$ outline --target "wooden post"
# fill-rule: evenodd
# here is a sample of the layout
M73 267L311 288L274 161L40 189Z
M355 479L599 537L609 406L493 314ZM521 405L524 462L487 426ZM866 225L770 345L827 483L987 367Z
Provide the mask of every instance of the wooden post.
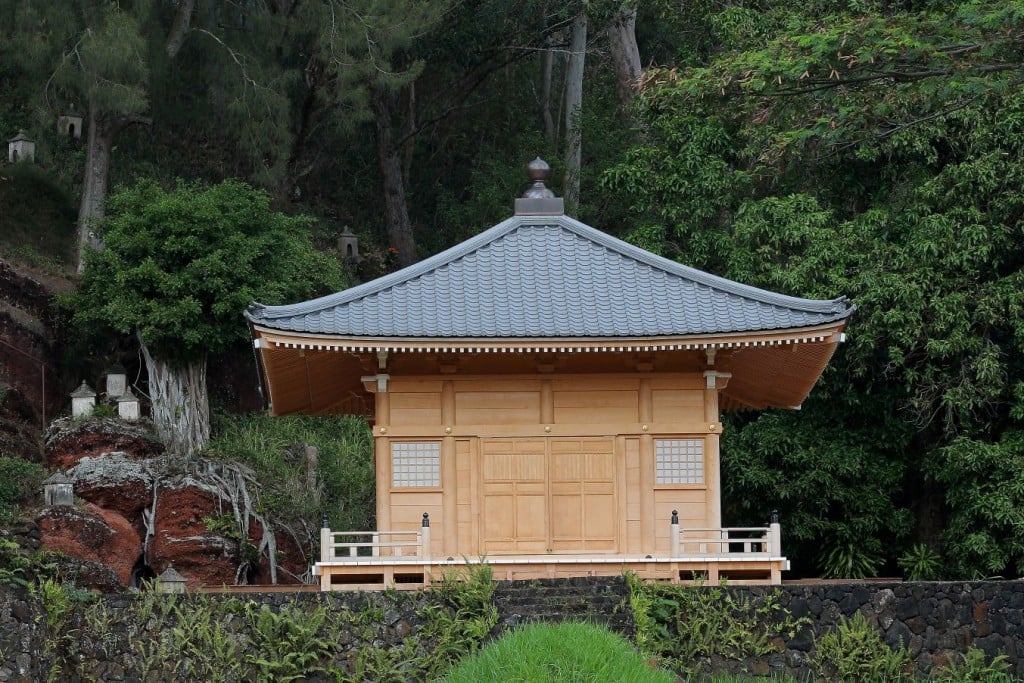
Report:
M768 540L768 551L769 555L778 557L782 556L781 543L781 526L779 520L779 515L777 510L773 510L769 527Z
M455 437L448 434L442 440L440 456L440 472L442 491L442 551L445 556L459 556L458 539L458 502L456 448ZM442 423L446 430L454 425L456 417L456 410L454 382L447 380L442 384Z
M377 530L390 530L390 499L391 465L390 439L385 436L387 427L390 423L390 406L389 393L377 390L375 394L375 422L374 426L375 440L375 472L376 494L376 510Z
M641 551L645 554L654 554L656 548L654 491L655 483L655 463L654 442L651 434L643 433L639 440L639 468L640 488L639 497L642 544ZM650 379L641 379L639 385L639 418L645 427L650 424L653 416L653 396Z
M705 372L706 384L704 406L708 432L705 438L705 471L707 528L721 528L720 446L719 421L719 392L724 386L728 379L724 374L711 370Z
M333 553L332 548L331 534L326 515L325 515L322 522L322 526L320 532L320 546L321 562L327 562L331 561Z
M671 520L670 543L670 556L674 558L680 557L680 527L678 515L678 510L673 510Z
M424 559L430 560L431 556L431 535L429 518L429 514L424 512L422 517L421 536L421 547L420 556Z

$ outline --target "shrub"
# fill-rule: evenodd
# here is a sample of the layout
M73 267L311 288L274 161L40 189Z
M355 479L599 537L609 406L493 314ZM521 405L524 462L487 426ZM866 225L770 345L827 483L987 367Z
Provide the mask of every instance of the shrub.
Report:
M272 417L262 414L235 415L219 414L214 419L214 435L204 454L210 457L241 462L253 469L264 488L260 503L267 515L288 521L299 519L317 529L325 512L331 528L341 530L368 530L373 528L375 483L372 462L372 440L368 426L362 419L348 416L296 416ZM315 446L318 451L317 477L314 487L309 486L305 457L300 448L303 443Z
M19 505L29 500L39 491L45 472L40 465L18 458L0 456L0 524L9 524L17 518Z
M815 652L810 659L812 668L821 680L851 682L870 681L885 683L908 680L907 670L911 662L909 654L905 647L893 650L883 642L878 631L870 625L864 615L859 612L849 619L844 619L838 628L821 636L816 642Z
M527 626L511 632L473 656L462 661L445 680L449 683L497 681L608 682L630 681L638 683L647 682L669 683L675 678L666 672L652 669L644 658L623 638L599 626L581 623L563 623L555 625L541 624Z

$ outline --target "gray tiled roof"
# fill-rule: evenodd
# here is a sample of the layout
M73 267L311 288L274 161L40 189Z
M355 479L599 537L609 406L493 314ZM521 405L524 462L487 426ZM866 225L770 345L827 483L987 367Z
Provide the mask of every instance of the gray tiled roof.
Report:
M245 315L255 324L274 329L308 333L366 337L484 338L636 337L676 336L782 329L820 325L844 319L855 309L845 297L833 300L809 300L777 294L720 278L651 254L565 216L516 216L438 255L368 283L321 298L286 306L253 305Z

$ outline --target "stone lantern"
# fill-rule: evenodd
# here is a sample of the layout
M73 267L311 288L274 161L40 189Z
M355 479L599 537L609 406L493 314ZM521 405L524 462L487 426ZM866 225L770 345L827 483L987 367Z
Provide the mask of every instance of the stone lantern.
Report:
M342 233L338 238L337 245L338 250L343 258L347 261L358 263L361 259L359 254L358 237L350 231L349 226L345 226Z
M175 594L182 594L186 592L186 579L171 566L170 564L165 571L157 577L157 583L158 591L162 593Z
M126 389L125 393L117 398L118 412L119 416L124 420L133 421L138 420L140 416L140 406L138 398L132 393L130 389Z
M82 134L83 115L75 110L73 106L68 109L66 113L58 117L57 128L59 135L76 139L80 139Z
M14 163L21 161L34 161L35 146L35 142L26 136L23 129L17 135L9 140L9 162Z
M106 377L106 392L108 398L114 399L124 395L128 392L127 385L127 377L125 368L119 363L116 363L108 369Z
M61 505L68 506L73 505L73 481L62 472L58 471L43 482L44 504L47 506L54 506Z
M96 404L96 392L83 380L82 384L74 391L70 395L72 399L72 417L75 418L91 416Z

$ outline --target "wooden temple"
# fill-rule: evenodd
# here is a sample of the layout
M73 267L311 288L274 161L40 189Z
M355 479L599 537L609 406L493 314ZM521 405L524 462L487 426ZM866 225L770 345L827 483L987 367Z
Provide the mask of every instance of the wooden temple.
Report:
M532 186L516 204L515 216L465 242L410 267L336 294L288 306L253 305L247 313L270 414L363 413L373 427L376 482L376 530L321 530L321 556L314 569L323 589L416 588L468 563L488 562L498 579L516 579L619 574L628 570L651 580L750 583L779 583L788 563L782 551L778 520L759 528L723 528L719 455L722 411L800 407L839 344L854 306L846 299L808 300L769 292L708 274L646 252L564 215L561 201L543 186L546 164L531 163Z

